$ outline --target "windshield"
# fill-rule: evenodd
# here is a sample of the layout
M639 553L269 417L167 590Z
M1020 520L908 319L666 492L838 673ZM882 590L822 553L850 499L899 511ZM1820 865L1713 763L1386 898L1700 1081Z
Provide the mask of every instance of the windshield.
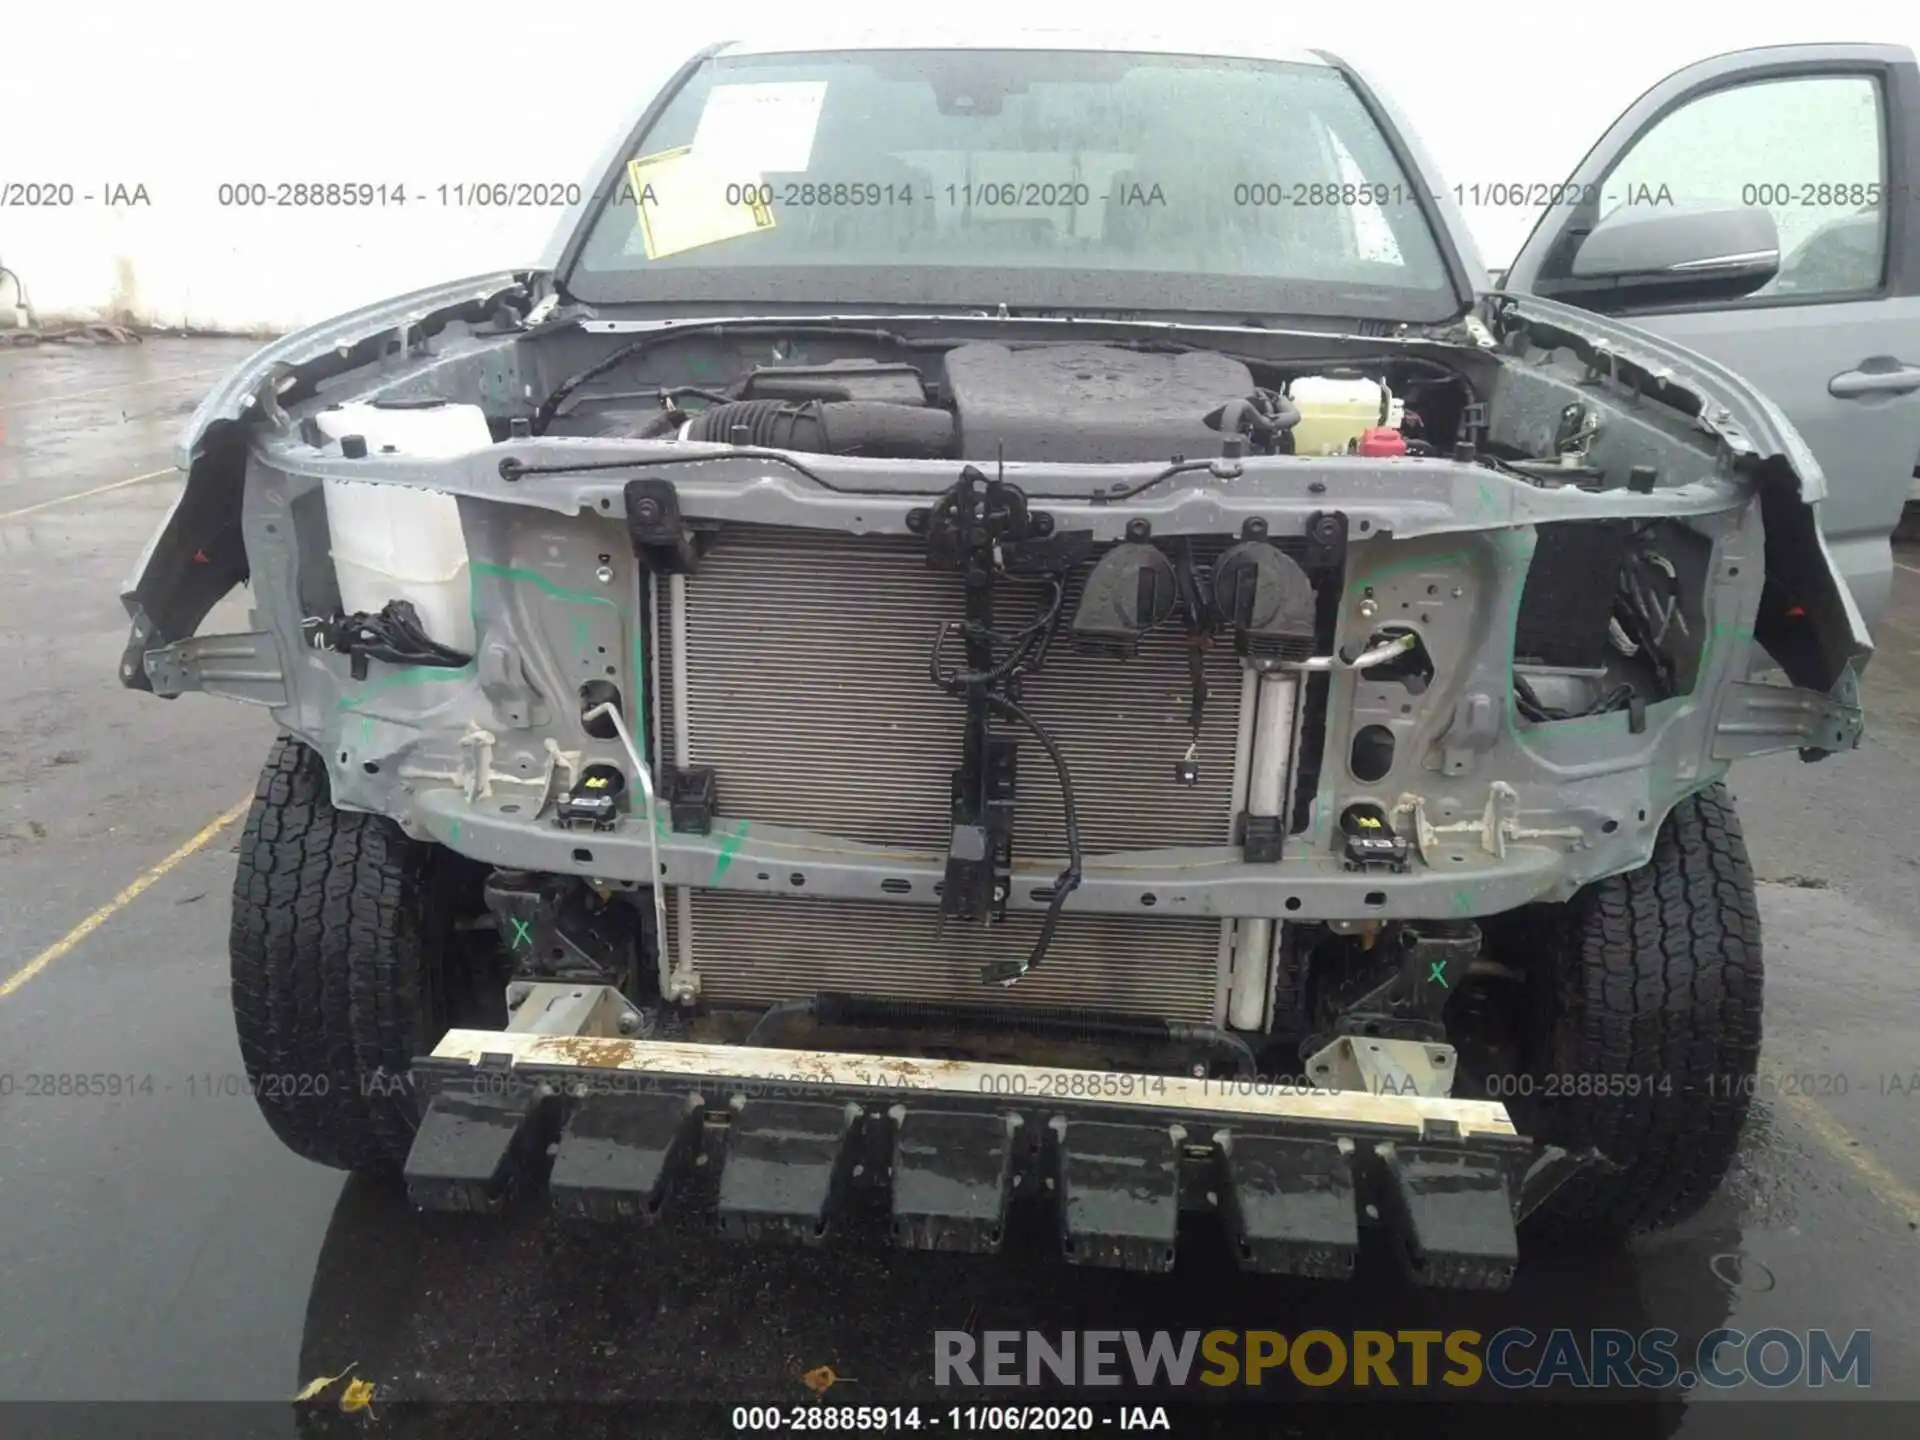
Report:
M581 301L830 302L982 308L999 305L1441 321L1460 309L1422 204L1360 96L1339 71L1325 64L1071 51L900 50L716 57L700 66L663 108L586 221L587 233L564 283Z

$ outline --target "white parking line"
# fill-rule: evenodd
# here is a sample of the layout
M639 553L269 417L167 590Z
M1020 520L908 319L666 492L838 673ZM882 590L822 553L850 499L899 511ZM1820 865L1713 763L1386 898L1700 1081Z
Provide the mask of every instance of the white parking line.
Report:
M1909 573L1920 575L1920 568L1897 561L1894 561L1895 568L1907 571Z
M107 484L53 498L14 510L0 513L0 522L11 520L76 500L168 476L175 476L180 473L176 468L170 468L145 473Z

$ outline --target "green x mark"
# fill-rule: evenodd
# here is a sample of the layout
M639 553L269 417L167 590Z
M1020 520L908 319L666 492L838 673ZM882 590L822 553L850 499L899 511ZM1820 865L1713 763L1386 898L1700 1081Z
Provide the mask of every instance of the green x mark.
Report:
M510 945L510 950L516 950L524 944L531 949L532 945L529 922L520 918L509 917L514 931Z
M1444 988L1449 988L1446 973L1447 962L1443 960L1438 960L1430 963L1430 982L1437 981Z

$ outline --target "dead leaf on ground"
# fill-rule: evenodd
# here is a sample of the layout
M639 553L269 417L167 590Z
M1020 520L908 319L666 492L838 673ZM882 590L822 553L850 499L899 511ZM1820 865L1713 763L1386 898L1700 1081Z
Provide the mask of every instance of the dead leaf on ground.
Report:
M802 1373L799 1378L808 1389L817 1395L823 1395L836 1383L849 1383L852 1377L838 1375L830 1365L823 1365Z
M294 1398L295 1402L307 1401L316 1397L333 1384L351 1374L358 1362L353 1362L339 1373L331 1376L323 1375L312 1380L298 1392Z
M339 1403L341 1411L352 1413L365 1409L372 1403L376 1386L374 1382L356 1379L347 1384Z

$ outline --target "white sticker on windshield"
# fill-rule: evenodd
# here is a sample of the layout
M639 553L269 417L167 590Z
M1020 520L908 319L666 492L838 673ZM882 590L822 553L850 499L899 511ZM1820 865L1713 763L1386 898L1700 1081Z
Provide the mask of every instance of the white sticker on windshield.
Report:
M789 173L807 171L827 82L781 82L715 86L710 92L693 138L692 150L704 162L762 172Z

